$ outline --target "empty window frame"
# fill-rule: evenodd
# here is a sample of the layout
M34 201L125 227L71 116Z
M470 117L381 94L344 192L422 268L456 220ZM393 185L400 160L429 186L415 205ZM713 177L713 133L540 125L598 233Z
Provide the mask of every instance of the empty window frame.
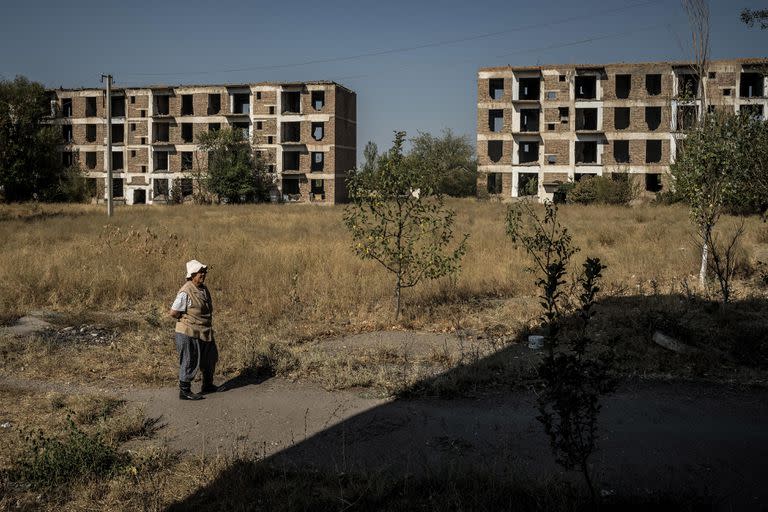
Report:
M159 95L154 97L154 115L158 116L170 115L169 104L169 96L165 95Z
M65 151L63 152L62 153L62 165L65 167L71 167L74 163L74 157L73 152L69 151Z
M112 170L122 170L124 167L124 160L122 151L116 151L112 153Z
M311 99L312 105L314 110L318 111L322 110L325 105L325 91L319 90L321 91L311 91Z
M499 162L502 158L503 154L503 141L499 140L488 140L487 143L487 154L490 161L495 163Z
M517 183L517 192L518 196L531 196L538 195L538 173L519 173Z
M216 132L220 130L221 128L221 123L208 123L208 131L211 132Z
M489 131L494 132L502 132L503 128L504 117L503 110L499 109L492 109L488 111L488 117Z
M661 94L662 82L662 78L661 74L646 74L645 81L646 87L646 91L649 96L656 96Z
M628 140L613 140L613 147L614 161L617 163L630 163L629 142Z
M556 128L556 123L547 123L547 130L550 131L554 131Z
M181 151L181 170L184 171L192 170L193 166L193 153L190 151Z
M324 184L326 180L318 179L311 179L311 192L313 195L320 196L324 195L325 191Z
M732 89L730 88L726 88L722 90L722 92L723 96L727 96L725 97L731 96L732 92Z
M260 91L258 91L254 94L256 94L256 100L261 100L262 98L262 92Z
M85 117L93 117L97 116L97 97L85 97Z
M262 130L263 128L263 122L261 121L256 121L256 130Z
M617 130L621 130L629 128L630 124L631 115L629 107L614 107L614 128Z
M169 168L168 164L168 160L169 160L167 151L155 151L154 154L154 171L167 172Z
M548 165L555 165L557 162L557 155L553 154L548 154L550 155L546 155L546 161Z
M539 119L540 115L538 109L520 109L520 132L539 132Z
M662 108L660 107L645 107L645 120L648 130L654 131L658 129L661 123L662 112Z
M181 140L186 143L193 143L193 123L181 123Z
M153 192L155 197L160 196L167 197L169 192L169 179L153 179Z
M712 80L716 79L717 75L717 73L713 71L709 71L711 72L708 72L708 79L712 79Z
M587 131L594 131L598 129L598 113L597 108L576 108L576 130Z
M677 109L677 130L679 131L691 129L695 126L697 120L698 108L696 105L679 105Z
M296 151L283 151L283 171L299 171L300 161L300 153Z
M301 135L301 131L300 122L283 122L282 125L282 142L300 142Z
M557 91L547 91L546 94L546 99L549 100L556 100L557 98Z
M153 127L154 133L154 142L169 142L169 132L170 124L166 122L162 123L154 123Z
M493 78L488 80L489 95L492 100L499 100L503 98L504 88L504 78Z
M232 127L233 131L237 133L244 141L249 139L250 122L236 122L232 123Z
M520 164L529 163L537 163L539 154L539 143L534 141L523 141L519 143L518 154Z
M561 82L565 82L566 80L566 75L562 74L560 74L559 77L559 81Z
M759 73L748 72L740 73L740 84L739 93L740 97L764 97L763 75Z
M181 116L189 115L194 115L193 102L193 94L185 94L181 96Z
M559 107L558 109L561 122L562 123L567 123L569 120L569 107Z
M112 143L124 143L124 125L120 124L112 124Z
M267 139L267 144L273 144L274 140L274 137L272 136L268 136Z
M597 164L597 141L575 141L575 158L577 164Z
M678 75L678 96L682 98L696 98L699 94L699 76L693 73L683 73Z
M131 104L135 104L136 98L136 96L135 95L131 95L130 98L130 102Z
M646 163L657 163L661 162L662 150L662 140L646 140Z
M130 156L131 158L135 158L137 153L136 150L130 150Z
M71 125L62 125L62 137L63 141L67 143L71 143L73 140L73 126Z
M130 123L130 130L131 132L135 132L136 130L136 123Z
M97 164L97 153L92 151L88 151L90 152L85 152L85 162L86 168L92 170L96 168Z
M124 180L121 178L112 178L112 194L114 198L120 198L124 197Z
M575 95L576 99L596 99L597 89L597 77L595 76L584 75L575 77Z
M615 93L617 98L621 99L625 99L629 97L631 89L631 74L616 74L615 77Z
M324 138L324 122L313 122L311 125L312 139L319 141Z
M489 173L487 179L487 192L490 194L502 194L502 173Z
M250 94L246 93L233 93L232 96L232 112L236 114L250 114Z
M662 175L658 173L646 173L645 176L645 190L649 192L660 192L663 187L662 179Z
M281 97L282 101L282 106L281 113L301 113L301 93L298 91L290 91L286 92L283 92Z
M97 124L87 124L85 128L85 136L86 142L95 142L97 134Z
M269 106L268 109L269 115L274 115L275 113L275 107L273 106Z
M72 117L73 113L72 104L72 98L64 98L60 101L62 101L62 110L61 112L63 117Z
M207 111L208 115L218 114L221 110L221 95L217 93L208 94L208 104Z
M123 96L113 96L111 99L111 117L125 117L125 102L126 98Z
M282 188L283 194L296 195L300 194L300 190L299 179L295 178L283 178L282 183Z
M519 78L519 100L539 100L540 96L540 78Z
M311 172L322 172L324 169L324 152L311 152Z
M182 178L176 181L180 182L179 183L179 187L181 191L183 197L187 197L193 195L193 182L191 178Z

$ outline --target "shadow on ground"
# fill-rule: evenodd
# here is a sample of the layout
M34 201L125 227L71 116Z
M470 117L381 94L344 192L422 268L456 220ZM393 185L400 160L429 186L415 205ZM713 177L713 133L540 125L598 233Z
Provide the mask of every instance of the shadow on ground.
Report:
M214 481L169 508L173 510L396 510L413 509L492 510L570 510L589 507L577 476L563 474L555 462L536 416L534 391L508 379L531 374L537 358L519 339L497 353L416 383L400 397L337 423L261 461L242 459L233 461ZM764 477L768 471L768 392L763 386L732 386L734 379L763 383L768 367L768 300L748 299L726 307L678 295L609 298L599 302L592 333L603 348L615 348L625 381L615 394L605 398L600 421L599 449L590 461L607 503L621 510L672 506L680 510L718 509L761 510L768 500ZM688 353L678 355L656 345L650 340L657 329L692 347ZM667 379L638 379L638 375L667 375Z

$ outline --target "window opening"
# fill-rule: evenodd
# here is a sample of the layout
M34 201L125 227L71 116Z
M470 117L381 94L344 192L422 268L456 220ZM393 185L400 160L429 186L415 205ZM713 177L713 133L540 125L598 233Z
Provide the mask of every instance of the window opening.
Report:
M628 98L630 94L631 88L631 74L618 74L615 76L616 82L615 84L616 88L616 94L617 98L624 99Z
M216 114L220 113L221 109L221 94L208 94L208 106L207 111L208 115Z
M576 99L596 99L596 90L597 78L594 76L577 76L575 80L575 85Z
M325 91L312 91L311 96L311 100L314 110L321 111L325 104Z
M186 94L181 96L181 115L193 115L193 96L190 94Z
M324 139L324 123L320 122L313 122L311 126L313 139L318 141Z
M631 115L629 107L615 107L614 110L614 126L616 130L620 130L627 129L630 125L630 121Z
M630 163L629 146L629 140L615 140L613 143L614 160L618 163Z
M491 161L495 163L500 161L503 155L503 141L497 140L489 140L487 143L487 153L488 157Z
M496 100L502 99L503 95L504 85L504 78L495 78L493 79L489 79L488 86L489 84L489 94L491 99Z
M577 164L597 164L597 141L576 141L575 146L575 155Z
M97 116L97 108L96 97L85 97L85 113L86 117L93 117Z
M662 140L646 140L646 163L658 163L661 161L662 145Z
M503 128L503 110L498 109L489 110L489 130L492 132L501 132Z
M645 119L648 129L652 131L658 129L661 123L661 116L662 114L661 107L645 107Z

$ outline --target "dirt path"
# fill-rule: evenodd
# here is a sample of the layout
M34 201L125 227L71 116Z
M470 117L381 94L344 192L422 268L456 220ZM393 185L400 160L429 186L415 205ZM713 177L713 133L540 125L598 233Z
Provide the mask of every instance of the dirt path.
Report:
M561 473L549 451L548 442L535 418L534 397L526 391L452 400L383 400L366 398L350 392L327 392L302 383L271 379L265 382L241 386L197 402L179 401L176 389L116 390L128 399L143 404L147 415L161 418L160 436L172 446L195 454L260 455L288 464L320 466L339 471L386 470L414 473L429 472L441 468L481 468L501 472L511 471L534 477ZM682 383L633 382L606 400L601 422L599 450L592 460L602 489L694 490L742 506L768 502L764 477L768 472L768 390L738 390L717 386ZM45 389L46 383L15 383L20 386ZM50 386L77 392L77 387Z

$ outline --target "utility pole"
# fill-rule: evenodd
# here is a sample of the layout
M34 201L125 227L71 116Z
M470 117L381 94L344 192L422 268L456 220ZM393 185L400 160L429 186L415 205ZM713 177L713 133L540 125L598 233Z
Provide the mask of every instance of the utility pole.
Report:
M111 97L112 75L106 75L102 74L101 78L103 83L106 77L106 109L107 143L107 153L106 157L107 169L107 213L108 217L113 217L113 190L112 157L112 125L111 120L112 116L111 107Z

